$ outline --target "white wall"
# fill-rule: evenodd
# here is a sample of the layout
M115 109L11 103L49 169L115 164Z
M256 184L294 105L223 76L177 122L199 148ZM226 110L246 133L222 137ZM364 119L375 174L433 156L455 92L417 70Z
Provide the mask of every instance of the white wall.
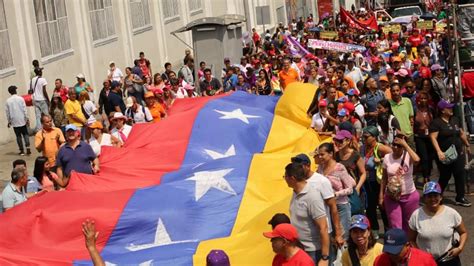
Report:
M133 66L133 59L138 57L138 52L143 51L152 64L152 73L161 72L165 62L171 62L177 72L184 57L184 49L189 48L186 44L192 47L192 37L190 32L176 34L185 44L169 33L198 18L231 14L238 14L245 15L244 1L249 2L253 8L257 0L202 0L203 10L189 12L188 0L179 0L180 5L179 16L169 20L163 20L162 0L148 0L150 13L151 25L142 31L134 32L131 25L129 0L112 0L115 30L116 34L105 42L93 42L89 14L88 0L65 0L71 44L71 49L65 53L46 58L41 58L34 8L32 0L4 0L4 4L13 61L13 67L7 71L0 71L0 102L4 103L9 96L7 86L14 85L19 87L19 95L26 94L28 86L32 59L38 59L44 68L44 76L48 82L48 91L51 97L55 78L61 78L66 85L72 85L76 83L75 76L79 73L83 73L98 95L102 82L105 79L109 61L115 61L117 66L124 71L125 66ZM0 144L14 140L13 130L8 129L3 105L0 109ZM271 27L277 24L276 9L284 4L285 0L259 0L262 5L267 4L271 5ZM256 23L255 9L251 8L250 27ZM34 126L34 109L29 107L31 126Z

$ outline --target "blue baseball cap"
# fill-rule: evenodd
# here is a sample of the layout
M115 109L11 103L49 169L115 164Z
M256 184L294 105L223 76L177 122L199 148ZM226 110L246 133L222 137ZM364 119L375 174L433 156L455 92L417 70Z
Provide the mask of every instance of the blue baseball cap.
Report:
M66 124L65 130L66 132L70 130L78 131L76 130L78 130L76 126L72 124L68 124L67 126Z
M425 184L423 188L423 195L429 194L430 193L434 193L441 194L442 192L440 185L437 182L431 181Z
M351 218L351 223L349 229L350 230L354 228L358 228L364 230L370 228L370 223L367 217L359 214L360 215L353 215Z
M394 255L399 255L405 245L408 241L407 235L406 234L403 230L398 228L393 228L395 229L391 229L385 233L384 242L383 252L386 253Z
M357 89L350 89L347 93L347 95L352 96L359 96L360 94L359 90Z
M344 103L348 100L346 96L343 96L339 98L338 99L337 101L341 103Z

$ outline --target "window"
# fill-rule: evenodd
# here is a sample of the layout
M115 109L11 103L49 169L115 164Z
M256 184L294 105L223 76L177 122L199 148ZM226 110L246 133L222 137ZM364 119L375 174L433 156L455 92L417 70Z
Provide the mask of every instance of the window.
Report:
M202 0L188 0L189 9L191 12L196 11L202 10Z
M115 35L115 31L113 11L112 6L111 0L89 0L89 13L91 25L93 42L94 41L105 39L114 35Z
M10 43L7 25L5 12L4 9L4 1L0 0L0 70L3 70L13 66L12 54L11 53Z
M148 0L130 0L131 17L132 23L132 28L134 29L138 29L151 25L149 7Z
M180 12L180 6L179 1L173 0L162 0L162 4L163 14L164 18L167 19L179 16Z
M71 48L70 36L66 9L65 0L34 0L34 6L41 53L41 57L45 57L58 54Z

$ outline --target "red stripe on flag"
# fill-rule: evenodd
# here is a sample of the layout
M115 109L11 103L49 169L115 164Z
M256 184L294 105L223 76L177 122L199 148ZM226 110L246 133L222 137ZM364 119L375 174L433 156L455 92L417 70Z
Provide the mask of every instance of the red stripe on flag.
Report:
M124 149L104 149L101 158L101 172L99 176L93 176L77 174L72 177L67 191L52 192L37 196L18 206L0 215L0 227L2 232L0 239L0 265L38 264L43 265L58 265L71 264L74 259L88 259L88 253L85 247L80 224L87 218L93 218L101 230L97 243L98 249L102 250L110 236L125 206L136 188L159 184L161 177L164 173L178 169L183 161L194 122L200 110L208 101L216 98L203 97L198 99L188 99L177 101L169 118L152 125L135 125Z

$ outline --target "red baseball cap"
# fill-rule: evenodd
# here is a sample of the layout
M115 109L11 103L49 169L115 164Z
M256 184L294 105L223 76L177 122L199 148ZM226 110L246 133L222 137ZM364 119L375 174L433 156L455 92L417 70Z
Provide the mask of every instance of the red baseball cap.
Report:
M287 223L283 223L278 225L270 232L264 232L263 235L268 238L283 238L287 240L292 242L297 240L298 238L298 233L296 229L293 225Z
M327 101L324 99L323 99L319 101L318 106L322 107L326 107L327 105Z
M348 114L352 114L355 109L355 107L353 103L348 101L349 102L345 102L343 105L343 108L347 110L350 113Z
M381 59L377 56L375 56L371 58L372 63L376 63L381 62Z

